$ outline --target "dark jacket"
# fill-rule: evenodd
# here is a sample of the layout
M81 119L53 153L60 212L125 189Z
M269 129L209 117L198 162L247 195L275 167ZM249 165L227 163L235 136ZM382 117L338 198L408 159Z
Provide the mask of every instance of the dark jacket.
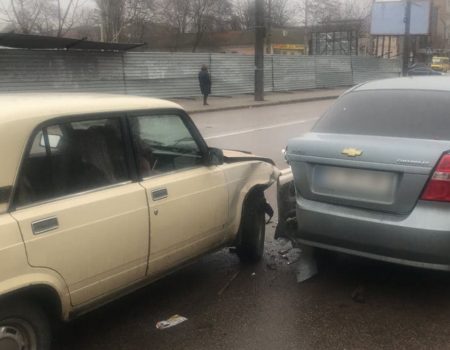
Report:
M211 78L209 73L207 72L209 71L203 71L203 70L199 72L198 77L199 82L200 86L200 89L203 95L207 95L211 94Z

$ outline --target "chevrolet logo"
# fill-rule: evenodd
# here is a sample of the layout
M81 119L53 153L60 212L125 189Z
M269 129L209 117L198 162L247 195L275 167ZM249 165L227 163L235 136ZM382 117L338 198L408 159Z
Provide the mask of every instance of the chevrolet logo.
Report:
M362 155L363 153L363 151L353 148L345 148L341 153L349 157L358 157Z

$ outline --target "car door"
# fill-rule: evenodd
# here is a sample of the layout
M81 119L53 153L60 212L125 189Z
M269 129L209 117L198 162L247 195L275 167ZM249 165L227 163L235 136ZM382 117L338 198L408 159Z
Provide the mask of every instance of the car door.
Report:
M224 173L221 166L209 166L205 164L207 147L194 125L182 111L168 110L155 113L143 113L130 116L131 133L135 144L138 169L142 180L141 184L146 189L150 212L151 239L149 265L149 275L159 274L185 261L221 245L227 238L224 232L228 214L228 193Z
M149 221L146 195L139 183L131 181L127 157L126 144L122 127L124 119L102 115L88 117L84 119L60 120L45 125L37 130L33 136L22 164L15 194L15 209L12 214L19 224L25 244L30 266L49 268L59 273L67 283L73 305L78 305L112 292L145 277L149 247Z

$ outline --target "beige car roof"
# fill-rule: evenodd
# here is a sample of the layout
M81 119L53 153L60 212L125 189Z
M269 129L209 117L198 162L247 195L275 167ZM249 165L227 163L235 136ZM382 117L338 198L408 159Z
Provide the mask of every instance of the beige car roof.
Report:
M63 93L37 93L35 94L0 94L0 187L9 186L13 184L18 169L19 163L29 138L34 129L41 123L49 119L67 116L99 113L151 109L183 109L178 105L169 101L142 97L119 95L93 94Z
M124 95L61 93L49 93L39 94L0 94L0 101L1 110L0 119L0 125L11 120L28 120L31 124L35 125L45 120L55 117L71 115L130 110L168 108L175 108L179 109L183 108L173 102L157 99Z

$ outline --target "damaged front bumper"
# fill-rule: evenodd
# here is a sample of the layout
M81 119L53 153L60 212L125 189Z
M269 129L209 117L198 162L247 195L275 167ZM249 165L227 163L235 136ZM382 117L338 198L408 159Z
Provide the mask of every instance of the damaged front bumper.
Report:
M296 224L296 202L295 189L293 175L291 168L290 167L281 171L277 181L277 193L278 215L278 222L275 234L275 239L284 238L293 241L297 225Z
M300 256L296 263L296 270L297 280L299 283L307 280L316 275L318 271L316 261L314 255L314 248L299 243L296 238L297 229L296 208L296 197L293 174L290 166L288 169L282 170L278 178L277 185L278 219L275 235L275 239L283 238L291 241L292 247L300 250Z

